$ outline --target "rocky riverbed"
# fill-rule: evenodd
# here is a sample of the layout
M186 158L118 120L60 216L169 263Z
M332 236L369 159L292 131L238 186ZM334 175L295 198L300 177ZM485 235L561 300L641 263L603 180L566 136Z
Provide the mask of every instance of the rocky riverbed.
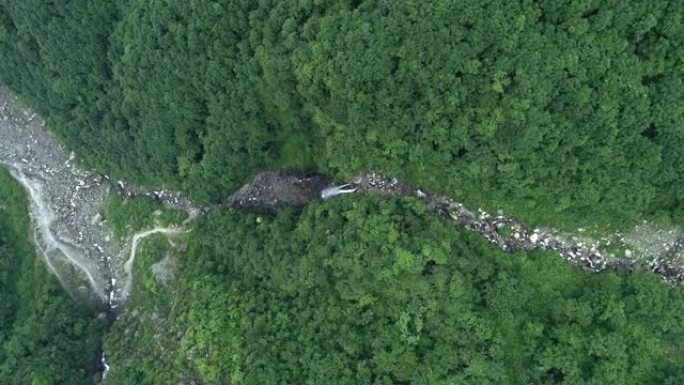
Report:
M120 254L122 245L113 240L111 232L103 223L103 214L109 195L110 187L100 175L80 170L73 165L74 156L65 154L56 139L47 132L41 119L29 111L20 107L12 96L6 92L0 92L0 165L9 169L11 173L28 191L30 199L30 212L35 227L34 242L44 258L47 265L59 278L72 295L83 296L106 303L112 279L117 275L114 268L117 261L112 257Z
M139 186L80 169L74 163L75 155L64 153L58 140L48 133L39 117L22 107L10 93L0 90L0 165L6 167L27 190L30 198L30 212L34 226L34 241L49 268L72 295L84 297L111 310L121 305L128 295L136 248L142 239L153 234L177 235L185 232L181 225L165 228L145 229L122 240L116 239L106 224L105 211L111 191L118 190L124 197L147 196L173 209L185 211L189 221L211 210L230 208L246 208L272 212L282 205L303 206L321 198L321 192L325 190L330 198L330 181L325 176L279 170L263 172L222 202L211 206L197 206L183 193ZM639 226L629 235L616 234L598 239L584 236L580 230L574 234L563 234L551 228L531 228L519 221L500 212L494 214L467 208L452 198L433 194L379 173L365 172L353 178L345 188L346 193L413 196L423 200L430 211L457 225L477 232L504 251L552 250L568 261L590 271L600 271L606 269L649 269L671 283L682 283L684 279L684 235L680 229L661 230L647 224Z
M72 296L85 299L96 307L107 312L121 305L126 299L131 280L130 269L126 270L126 262L133 259L137 243L146 236L166 232L164 228L132 235L122 240L116 238L106 223L105 213L112 190L118 190L126 196L143 195L160 201L171 208L186 211L190 218L199 215L200 209L182 194L158 189L144 188L120 181L113 181L107 176L80 169L75 163L75 156L64 152L58 140L45 129L44 122L36 115L20 105L14 96L5 90L0 90L0 166L7 168L26 190L30 199L29 210L34 228L33 241L48 267L59 279L64 287ZM174 227L169 233L178 232Z
M356 193L376 193L384 195L405 196L414 196L424 201L430 211L459 226L463 226L482 235L487 240L506 252L542 250L554 251L567 261L586 270L597 272L608 269L625 270L645 269L654 272L670 283L677 284L684 284L684 233L679 229L662 230L646 223L638 226L627 236L618 233L599 238L582 235L582 228L575 234L562 233L552 228L531 228L524 223L501 212L491 214L480 209L474 210L468 209L464 205L449 197L430 194L420 189L379 173L369 172L357 175L352 182L357 188Z

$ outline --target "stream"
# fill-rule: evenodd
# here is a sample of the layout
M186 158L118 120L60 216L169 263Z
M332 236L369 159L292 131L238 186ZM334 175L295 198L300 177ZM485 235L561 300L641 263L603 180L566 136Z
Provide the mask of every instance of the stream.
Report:
M178 234L181 230L175 227L148 229L118 240L106 223L105 214L111 192L116 189L128 195L146 195L164 202L168 207L186 211L192 219L200 213L182 194L142 188L118 181L113 182L106 176L79 169L74 163L75 156L64 152L58 140L45 129L44 124L37 116L19 105L16 99L8 92L0 89L0 165L8 169L10 173L26 190L29 200L29 211L34 229L33 241L46 265L73 297L84 299L95 308L107 313L124 303L129 293L132 280L132 266L139 243L145 238L154 234Z
M74 155L65 153L57 139L47 132L41 119L24 107L8 91L0 90L0 162L28 192L30 213L34 228L33 240L47 266L73 296L84 297L95 303L104 304L105 312L116 308L125 302L130 290L134 260L139 243L145 238L154 234L177 235L186 232L183 225L145 229L124 239L116 239L106 224L104 215L111 191L116 188L124 197L148 196L173 209L185 211L189 221L206 212L227 207L268 209L274 211L281 205L304 206L315 200L332 198L338 194L378 194L386 196L413 196L424 201L430 211L457 225L477 232L504 251L553 250L566 260L587 270L596 271L607 269L649 269L673 284L684 281L684 235L680 229L658 229L646 223L635 228L629 235L617 234L597 239L582 235L582 228L576 234L564 234L550 228L530 228L523 223L502 213L490 214L480 209L472 210L449 197L434 195L393 178L374 172L362 172L340 188L330 184L325 176L278 170L262 172L220 204L202 207L195 205L184 193L142 187L83 170L74 165Z
M187 233L186 224L206 212L226 208L255 208L274 211L281 205L304 206L315 200L332 199L339 194L378 194L384 196L412 196L424 201L428 210L453 224L476 232L505 252L541 250L553 251L569 262L589 271L648 269L674 285L684 283L684 232L680 229L660 229L648 223L637 226L631 233L594 238L584 234L582 228L572 234L560 232L550 228L532 228L502 212L488 213L480 209L471 210L450 197L435 195L388 176L373 172L362 172L341 186L333 186L325 176L280 170L267 171L257 174L252 181L218 204L202 207L195 205L184 193L142 187L80 169L74 164L75 156L64 152L58 140L47 131L42 120L23 106L6 90L0 89L0 162L27 191L29 199L29 211L33 226L33 242L48 268L72 296L86 299L104 314L115 317L119 307L125 303L131 289L133 266L139 245L145 238L157 234L172 236ZM112 191L118 191L125 197L148 196L170 208L187 212L188 220L178 225L146 229L118 240L107 225L104 214ZM102 363L108 368L103 352Z
M500 212L491 214L479 209L471 210L450 197L434 195L393 178L374 172L362 172L339 189L324 176L277 170L263 172L218 205L198 207L184 193L142 187L83 170L74 165L74 155L65 153L57 139L48 132L40 118L19 104L15 97L5 90L0 90L0 162L28 192L30 213L34 227L33 240L47 266L73 296L84 297L95 303L104 304L106 312L124 303L130 291L133 264L139 243L145 238L154 234L177 235L186 231L182 225L145 229L124 239L116 239L106 224L104 216L111 191L115 189L125 196L148 196L172 209L186 211L189 221L206 212L227 207L268 209L275 211L281 205L304 206L315 200L331 198L338 194L378 194L386 196L413 196L423 200L430 211L457 225L477 232L504 251L553 250L566 260L587 270L598 271L606 269L649 269L673 284L684 281L684 233L679 229L662 230L646 223L636 227L629 235L615 234L597 239L582 234L582 228L574 234L564 234L550 228L530 228L523 223Z

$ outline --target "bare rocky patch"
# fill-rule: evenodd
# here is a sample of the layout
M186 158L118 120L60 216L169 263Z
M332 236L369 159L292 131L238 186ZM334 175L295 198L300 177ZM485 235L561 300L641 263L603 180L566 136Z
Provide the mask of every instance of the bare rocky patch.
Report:
M34 226L34 242L44 258L48 267L58 276L67 290L73 295L84 296L93 301L106 302L117 262L113 257L119 254L120 246L113 238L101 217L109 197L110 187L101 175L80 170L73 164L74 156L65 154L56 139L45 130L43 122L34 114L18 105L16 99L6 92L0 92L0 165L9 169L11 174L27 189L30 200L30 212Z
M321 191L329 184L329 180L321 175L283 170L264 171L256 175L251 182L244 185L229 198L222 203L220 207L243 208L251 208L266 211L273 211L282 206L305 206L311 202L319 199Z
M57 139L46 130L44 123L36 115L20 105L15 97L5 90L0 89L0 166L7 168L26 190L30 199L29 208L34 230L33 238L35 245L49 268L72 296L84 298L95 307L107 311L117 307L126 299L131 278L130 272L125 269L127 261L132 260L129 252L150 230L131 235L122 240L116 238L106 223L105 213L111 192L118 190L126 196L143 195L153 197L171 208L185 211L193 218L200 212L184 194L162 190L137 187L131 184L112 180L106 176L80 169L75 163L75 155L65 153ZM179 233L179 229L164 229L154 228L153 233Z
M173 261L171 256L168 252L164 258L152 265L152 273L155 279L158 283L164 287L168 287L174 278L173 273Z
M342 186L331 185L329 179L323 175L283 170L263 171L218 205L198 206L185 194L156 188L143 187L79 169L74 163L76 156L65 154L57 140L47 132L42 121L34 114L19 105L12 95L0 89L0 165L7 167L29 192L36 244L47 264L72 294L85 296L110 308L118 306L126 300L131 281L131 267L138 241L148 235L159 233L169 235L180 234L186 231L181 225L164 228L147 229L121 240L115 239L103 216L111 190L118 190L124 197L147 196L172 209L185 211L188 215L187 222L211 210L230 208L274 212L284 205L302 207L312 202L344 194L378 194L384 196L413 196L424 201L428 210L457 225L477 232L506 252L541 250L553 250L569 262L591 271L601 271L607 269L647 269L674 283L684 282L684 238L678 230L666 232L640 225L626 238L619 234L594 240L581 234L564 234L550 228L533 228L501 212L494 214L467 208L461 203L449 197L434 195L396 179L374 172L361 173ZM160 264L155 275L163 282L168 282L165 264Z
M581 235L582 231L575 234L564 234L550 228L530 228L525 224L501 212L490 214L480 209L473 211L450 197L433 195L398 180L374 172L360 173L353 179L353 183L358 186L358 193L375 193L385 196L413 196L423 200L428 210L459 226L463 226L482 235L487 240L506 252L541 250L554 251L569 262L590 271L596 272L608 269L623 270L649 270L657 274L670 283L680 284L684 283L684 238L680 230L659 230L647 224L637 226L628 237L617 234L597 239ZM638 255L633 251L636 247L640 251Z

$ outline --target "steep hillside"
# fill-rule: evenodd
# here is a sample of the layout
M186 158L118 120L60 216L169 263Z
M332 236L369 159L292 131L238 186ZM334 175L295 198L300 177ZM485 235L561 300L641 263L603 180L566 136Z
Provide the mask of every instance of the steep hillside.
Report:
M301 213L284 209L275 216L222 211L200 219L187 239L170 245L164 238L148 245L137 266L134 291L126 311L114 325L105 343L112 364L106 384L204 383L209 384L499 384L677 384L684 380L684 289L667 286L650 274L586 273L545 252L505 254L472 233L459 230L427 213L421 202L413 199L388 200L376 198L345 198L308 207Z
M385 172L488 209L501 209L534 223L570 229L582 226L621 228L644 219L681 224L684 216L684 110L681 105L684 32L682 3L660 0L652 2L526 1L432 2L425 4L408 1L179 1L105 1L83 6L79 1L52 2L4 0L0 2L0 82L8 84L44 116L66 144L91 166L129 179L184 188L203 200L216 200L237 187L258 170L279 166L313 169L343 177L366 169Z

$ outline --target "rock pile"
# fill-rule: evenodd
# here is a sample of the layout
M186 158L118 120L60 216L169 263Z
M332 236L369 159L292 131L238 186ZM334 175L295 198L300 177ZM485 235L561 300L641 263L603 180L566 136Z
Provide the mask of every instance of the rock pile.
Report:
M554 251L569 262L588 270L596 272L608 269L624 270L647 269L661 276L668 282L679 284L684 283L684 237L673 239L659 239L658 248L652 246L646 254L652 258L647 262L635 255L627 248L624 256L604 251L612 243L621 242L624 250L628 244L620 234L596 240L590 238L566 235L549 228L530 228L521 222L500 212L496 216L479 209L475 211L469 210L461 203L447 197L433 195L392 178L373 172L359 174L352 181L359 186L358 193L374 193L386 196L414 196L424 201L428 210L459 226L463 226L482 235L487 240L507 252L541 250Z
M329 179L322 175L280 170L262 172L220 204L199 207L185 194L162 189L141 187L122 181L115 181L106 176L81 170L74 164L75 154L66 155L56 139L48 133L43 124L33 113L19 106L15 98L0 88L0 166L6 167L26 188L31 198L31 214L36 232L35 242L46 262L72 294L87 293L111 309L124 302L130 277L121 268L134 257L126 254L134 237L123 241L115 239L107 226L104 214L111 188L118 189L124 197L147 196L172 209L188 212L188 222L205 212L222 208L245 208L273 212L283 205L303 206L321 198L321 192L331 188ZM482 235L487 240L507 252L541 250L553 250L570 262L590 271L601 271L607 269L648 269L660 275L669 282L680 283L684 282L684 236L676 232L667 233L648 231L647 227L637 228L630 239L617 235L596 240L585 237L561 234L551 228L530 228L523 223L500 212L493 214L480 210L473 211L451 198L431 194L394 178L372 172L356 175L346 187L349 193L372 193L384 196L414 196L424 201L428 210L459 226L463 226ZM606 251L611 244L619 244L625 255L619 255Z
M288 171L284 170L276 170L258 173L251 182L246 184L220 205L220 207L243 208L250 208L263 211L273 211L282 205L299 206L304 206L315 200L319 199L320 193L329 183L328 179L322 175Z
M26 189L31 199L30 210L35 229L35 243L44 256L47 266L52 269L72 295L83 296L92 301L108 301L111 284L111 278L115 276L113 256L117 255L120 247L112 238L111 233L104 225L103 213L109 197L110 186L101 175L80 170L73 164L74 156L65 154L56 139L45 130L43 123L36 115L19 106L15 98L0 89L0 165L9 169L12 174Z

